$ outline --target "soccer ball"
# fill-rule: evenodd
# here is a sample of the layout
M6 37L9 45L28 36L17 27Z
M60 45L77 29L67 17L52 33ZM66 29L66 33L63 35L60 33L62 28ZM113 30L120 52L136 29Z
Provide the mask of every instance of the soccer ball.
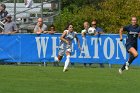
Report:
M96 29L92 27L91 26L88 30L88 34L90 35L94 35L96 31Z

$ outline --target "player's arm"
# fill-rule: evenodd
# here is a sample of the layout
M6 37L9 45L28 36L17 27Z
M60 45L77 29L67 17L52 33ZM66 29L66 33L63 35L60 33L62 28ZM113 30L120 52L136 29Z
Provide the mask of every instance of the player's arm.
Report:
M61 40L67 43L68 45L69 43L64 37L66 36L67 32L65 30L60 38L60 40Z
M120 39L121 42L123 39L122 35L124 30L123 29L122 27L119 31Z

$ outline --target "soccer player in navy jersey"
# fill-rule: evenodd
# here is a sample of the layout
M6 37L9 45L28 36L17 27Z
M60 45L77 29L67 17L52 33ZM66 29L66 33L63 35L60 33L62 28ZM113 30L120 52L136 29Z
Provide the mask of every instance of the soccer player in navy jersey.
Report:
M129 53L129 58L127 62L122 66L123 67L119 69L119 72L121 75L123 70L128 70L130 65L133 61L133 60L137 58L138 54L137 49L137 40L139 36L140 38L140 27L137 23L137 18L136 17L132 17L131 20L131 24L127 26L125 26L122 28L121 28L119 32L120 36L120 41L124 40L123 39L122 35L124 31L128 31L127 32L126 44L125 44L127 52Z

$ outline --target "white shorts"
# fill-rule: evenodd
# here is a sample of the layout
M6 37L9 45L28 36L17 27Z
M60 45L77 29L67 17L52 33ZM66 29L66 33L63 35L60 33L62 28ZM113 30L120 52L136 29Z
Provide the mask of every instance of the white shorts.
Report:
M71 54L71 49L72 51L71 46L66 46L68 47L60 48L59 49L59 53L57 53L61 56L63 56L66 52L70 52Z

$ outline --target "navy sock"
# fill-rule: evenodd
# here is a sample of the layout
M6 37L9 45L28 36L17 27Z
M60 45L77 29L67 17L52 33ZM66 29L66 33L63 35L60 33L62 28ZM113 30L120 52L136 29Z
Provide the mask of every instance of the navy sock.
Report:
M121 69L122 71L125 70L126 62L122 67Z
M131 64L136 57L134 57L134 56L130 54L129 57L129 61L128 59L129 66ZM124 70L125 69L126 63L122 66L121 70Z
M129 61L128 60L129 66L131 64L136 57L134 57L134 56L130 54Z

